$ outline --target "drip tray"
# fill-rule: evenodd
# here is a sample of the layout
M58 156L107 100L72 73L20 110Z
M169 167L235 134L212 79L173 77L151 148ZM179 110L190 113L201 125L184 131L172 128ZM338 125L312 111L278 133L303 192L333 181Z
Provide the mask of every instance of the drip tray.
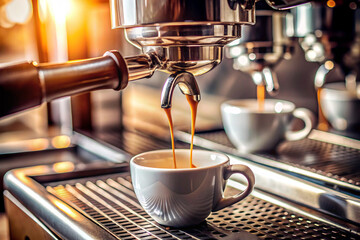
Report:
M139 204L133 191L127 164L108 164L102 167L98 165L90 171L83 169L79 172L65 173L54 173L51 167L37 167L15 170L8 173L5 180L6 188L5 194L8 214L10 220L12 237L22 239L40 239L32 236L35 231L25 232L28 221L24 221L19 211L40 225L42 229L54 238L67 239L359 239L359 226L335 219L271 196L260 191L256 190L244 200L220 211L212 213L202 224L190 228L178 229L161 226L149 217ZM243 187L238 181L230 180L227 193L232 195ZM20 232L16 231L20 226L24 230ZM107 172L107 175L99 175L103 172Z

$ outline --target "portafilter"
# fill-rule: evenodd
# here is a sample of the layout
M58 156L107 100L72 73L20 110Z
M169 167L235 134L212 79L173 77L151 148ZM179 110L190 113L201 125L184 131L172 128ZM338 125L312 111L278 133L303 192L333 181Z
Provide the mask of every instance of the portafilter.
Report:
M125 88L129 81L151 77L156 69L171 73L188 72L194 75L204 74L212 69L221 62L222 58L224 45L240 37L242 24L255 24L255 0L160 0L110 0L112 16L112 27L124 29L127 40L142 50L142 55L127 57L122 57L118 51L110 51L101 57L78 61L72 61L60 64L38 64L34 62L29 62L0 68L0 117L39 105L45 101L50 101L54 99L96 89L111 89L120 90Z

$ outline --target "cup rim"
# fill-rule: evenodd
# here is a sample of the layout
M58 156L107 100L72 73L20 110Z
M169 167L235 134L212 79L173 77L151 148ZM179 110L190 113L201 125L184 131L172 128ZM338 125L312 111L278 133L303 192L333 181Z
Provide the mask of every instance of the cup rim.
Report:
M237 106L236 103L243 103L250 102L252 103L257 102L257 99L231 99L225 101L221 104L221 108L222 112L226 112L226 107L231 107L239 109L243 113L263 114L287 114L293 112L296 108L295 104L293 102L285 100L279 99L265 99L265 103L268 102L275 103L280 102L286 104L290 106L290 109L279 112L273 111L260 111L257 109L250 109L246 107L241 106Z
M326 83L321 89L320 96L320 101L323 100L328 101L326 100L345 101L359 101L360 99L357 95L352 93L348 90L346 88L345 82L334 82L330 83ZM360 84L358 83L357 84L358 87Z
M159 150L154 150L141 153L136 155L132 157L130 161L130 165L133 165L141 169L146 169L150 171L165 172L184 172L197 171L201 170L206 169L216 168L229 162L230 160L229 156L226 155L226 154L215 151L198 149L194 149L193 152L204 152L218 155L226 158L225 160L220 163L209 166L204 166L193 168L175 168L177 169L171 168L161 168L151 167L140 165L139 164L135 162L136 158L140 157L143 155L151 153L160 152L168 152L172 154L172 149L163 149ZM186 151L190 152L190 149L175 149L175 153L179 151Z

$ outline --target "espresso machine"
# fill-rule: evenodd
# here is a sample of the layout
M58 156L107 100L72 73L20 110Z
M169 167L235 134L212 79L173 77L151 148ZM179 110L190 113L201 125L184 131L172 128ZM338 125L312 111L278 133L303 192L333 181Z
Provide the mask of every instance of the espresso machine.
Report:
M130 129L129 125L136 123L138 119L126 119L120 129L111 129L96 131L77 129L68 137L70 141L66 148L54 148L54 138L49 138L49 147L35 152L16 152L2 156L5 162L17 158L35 160L45 154L49 160L58 152L62 153L61 161L15 169L8 172L4 178L4 198L11 239L243 239L358 239L360 234L360 180L357 172L359 168L360 144L359 140L330 132L314 129L307 138L293 142L281 142L274 151L251 153L240 153L231 143L223 130L217 127L196 132L194 139L195 148L217 151L227 154L232 162L245 164L253 170L256 180L255 189L251 195L243 201L210 215L203 224L183 229L165 227L158 224L146 214L137 201L130 179L128 162L131 157L141 152L171 148L168 138L160 137L169 130L141 123L143 131ZM95 90L114 89L123 92L136 91L154 80L157 87L162 89L155 99L159 109L172 107L176 85L180 88L181 93L192 96L194 100L206 105L207 112L219 101L217 97L211 98L202 91L202 80L216 71L220 76L227 59L222 63L225 54L232 58L230 67L235 74L240 70L250 74L255 84L262 84L270 94L276 94L280 88L276 78L283 76L273 70L295 55L296 37L301 37L296 31L304 17L297 17L298 5L309 1L303 0L266 0L267 8L258 10L256 1L236 0L197 1L179 0L160 1L156 0L110 0L112 27L124 31L124 38L142 52L134 56L125 57L117 50L108 51L101 57L63 63L24 63L0 68L0 99L8 104L1 105L0 115L4 117L54 99ZM190 133L183 129L175 129L176 148L189 148ZM225 193L230 195L245 189L244 179L235 176L227 181L230 186ZM147 109L153 96L140 98L136 95L132 98L122 97L121 102L126 100L144 106L142 111L149 115L152 110ZM326 1L315 1L320 6L325 6ZM150 87L149 95L159 92ZM358 10L359 2L354 1ZM285 85L280 91L286 91ZM285 64L291 64L292 59Z
M235 59L234 60L233 68L250 74L254 83L257 85L265 85L267 91L270 95L275 96L279 90L279 84L276 75L272 69L283 59L290 59L294 49L295 40L294 35L293 18L292 14L286 11L276 11L263 2L258 2L256 5L256 21L258 23L254 26L244 26L242 30L242 38L232 42L227 49L227 57Z
M316 73L314 79L314 85L318 92L319 112L320 123L318 127L328 129L330 124L333 130L349 134L359 132L359 118L352 112L357 112L359 108L359 96L358 92L359 88L357 84L359 77L359 12L357 9L357 3L349 1L343 4L335 2L328 2L327 6L315 3L303 6L293 10L296 21L295 22L296 34L300 39L300 44L305 53L306 60L312 62L317 62L321 64ZM307 19L301 22L300 19Z
M70 62L63 64L49 64L39 65L35 62L9 66L1 69L1 101L9 103L2 105L1 115L5 116L40 104L45 101L49 101L65 96L98 89L109 89L120 90L125 88L129 81L150 77L156 69L167 72L173 73L185 71L193 75L200 75L209 71L221 62L224 45L239 37L241 32L241 24L255 24L255 11L253 1L235 2L218 1L214 3L203 1L198 3L178 2L164 2L160 7L162 13L158 11L159 7L156 1L140 1L133 4L127 5L126 1L113 1L111 5L113 19L112 24L114 28L124 28L127 41L141 49L144 54L142 55L125 58L115 51L106 52L104 56L99 58ZM32 93L28 95L26 89L33 89ZM18 83L12 79L20 79ZM197 11L202 8L203 13Z

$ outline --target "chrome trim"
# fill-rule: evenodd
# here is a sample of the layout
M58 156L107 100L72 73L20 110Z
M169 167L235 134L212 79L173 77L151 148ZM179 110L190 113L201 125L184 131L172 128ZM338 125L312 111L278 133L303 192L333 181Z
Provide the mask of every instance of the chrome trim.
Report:
M149 25L155 25L159 26L164 25L181 25L185 24L190 25L197 25L201 22L217 22L234 24L239 23L255 24L255 15L254 0L233 1L223 0L214 0L210 1L206 0L189 1L185 0L170 1L148 0L111 0L110 2L112 18L112 28L125 28Z
M120 213L110 205L98 198L96 194L91 193L87 188L91 189L96 192L101 192L103 196L105 196L112 202L138 217L159 230L160 231L168 234L175 239L180 239L168 232L158 226L155 222L150 221L127 206L106 192L107 191L116 196L126 201L134 206L140 210L144 209L136 202L121 192L125 191L127 195L134 197L136 200L136 196L134 192L129 190L122 186L118 183L111 179L107 179L106 183L99 179L96 183L101 187L100 188L94 184L90 182L87 182L86 186L80 185L79 184L75 187L83 189L79 191L81 191L94 199L99 200L104 204L104 206L113 211L118 213L121 217L124 215ZM73 190L73 186L67 185L64 187L84 203L105 217L108 218L108 216L101 210L96 207L88 201L80 194ZM61 199L62 197L51 187L47 187L47 190ZM68 204L74 207L77 211L84 212L78 208L74 203L68 202ZM137 237L115 222L116 225L123 229L131 235L133 235L135 239ZM129 222L143 229L145 232L149 232L134 222L130 220ZM181 233L188 235L186 232L179 230ZM117 180L121 181L122 177ZM106 191L102 190L101 188L106 189ZM157 238L157 237L150 233L152 235ZM126 182L125 184L130 182ZM113 219L109 219L111 221ZM132 184L131 187L132 190Z
M316 209L333 215L359 223L360 223L360 199L354 197L343 193L338 192L333 190L287 174L281 173L280 171L269 168L234 156L230 156L230 162L233 164L245 164L252 169L255 175L256 183L254 187L281 197ZM240 178L236 178L234 174L234 180L242 181Z
M179 72L169 76L164 84L161 96L161 107L165 109L170 108L171 109L173 92L177 84L179 87L181 91L184 95L187 95L192 96L193 101L199 102L201 98L200 91L195 78L191 73L187 72Z
M267 92L272 96L276 96L279 91L279 85L278 81L277 76L274 71L270 70L272 69L268 67L264 67L262 71L264 78Z
M315 75L314 81L315 89L323 87L324 83L325 85L325 80L327 75L333 68L327 68L325 64L322 64L318 69Z
M251 194L255 197L262 199L266 201L274 204L289 210L300 214L301 215L320 221L324 222L330 225L340 228L344 230L348 230L348 228L343 226L337 222L335 221L329 220L323 217L320 217L308 211L305 211L297 207L294 207L294 205L285 201L284 199L278 199L264 192L258 190L254 190ZM228 185L236 189L243 190L247 187L246 186L237 181L230 178L228 181ZM360 228L352 232L357 234L360 235Z
M324 142L334 144L351 148L358 149L360 150L360 140L355 140L357 139L350 138L336 134L328 132L326 132L314 129L310 134L308 137L309 138L315 140Z
M98 208L90 202L69 185L66 185L66 189L82 202L91 207L100 214L107 218L115 224L137 239L140 239L134 235L129 231L125 230L127 229L121 226L121 225L114 221L105 214ZM130 222L133 223L133 221L125 216L115 209L110 206L104 201L100 198L98 197L89 190L82 185L78 183L77 185L76 183L76 189L80 190L82 193L94 199L106 207L108 207L120 216Z
M7 173L4 178L5 187L12 195L16 197L21 204L33 214L50 229L56 233L61 239L118 239L111 234L111 233L96 225L89 219L75 210L67 204L52 195L48 193L44 187L32 179L31 176L53 173L51 166L40 165L34 167L12 170Z
M255 24L255 0L234 1L222 0L215 0L211 1L205 0L190 1L186 0L169 1L149 0L135 0L131 1L123 0L111 0L112 24L113 28L123 28L125 32L125 36L128 42L141 49L144 54L151 52L155 52L161 62L158 69L170 73L174 73L178 71L188 71L195 75L201 75L211 70L221 62L223 54L223 47L232 41L241 37L241 28L243 24Z
M129 154L105 142L99 140L95 140L82 134L75 132L74 137L76 145L83 149L87 151L111 162L120 163L129 161L131 157Z
M117 183L113 180L90 182L77 183L73 186L69 185L58 185L54 188L49 186L46 192L45 188L29 176L33 175L36 180L36 175L47 174L52 178L51 166L36 166L12 171L8 174L5 182L9 192L15 197L31 212L50 229L64 239L83 239L87 237L93 237L91 239L115 239L117 238L99 226L97 221L80 209L81 205L76 206L78 200L118 226L120 224L113 218L109 219L109 215L106 215L106 210L110 210L120 216L124 217L117 208L117 206L127 211L144 220L142 216L133 207L143 211L143 210L134 200L128 201L128 199L134 197L133 192L123 199L123 195L128 193L122 191L123 187L128 187L131 192L130 181L123 179L128 182L121 188L118 187L122 182ZM338 223L321 214L317 215L309 213L297 208L297 204L292 205L288 201L278 198L273 198L271 194L263 193L261 190L255 189L252 194L254 196L292 211L332 225L346 230L355 234L359 234L359 228L346 222ZM156 231L172 235L173 232L145 219L146 225L139 225L134 219L130 219L129 223L133 222L133 225L142 228L157 228ZM242 185L238 182L236 176L229 181L229 185L237 189L242 190ZM65 197L65 202L58 199L64 199L65 193L63 189L69 191L76 196L76 201L71 203L71 197ZM91 236L87 229L77 229L84 225L88 227L87 223L91 224L90 232L96 232L98 236ZM64 206L67 210L65 212L55 206ZM245 161L249 166L254 167L256 164ZM82 236L81 232L87 232L89 236ZM240 162L232 157L231 161L235 163ZM130 205L121 203L122 200L127 201ZM77 175L75 171L72 177L76 178ZM56 200L58 205L51 206ZM187 230L182 232L188 236ZM101 203L100 207L94 203ZM126 216L126 221L131 217ZM130 235L135 234L131 231ZM210 226L213 226L210 220ZM264 166L257 165L261 168ZM72 225L75 220L76 224Z
M22 211L33 221L38 225L40 226L42 230L46 232L52 239L60 239L52 232L35 216L26 208L7 190L5 190L3 194L5 198L6 198L17 207Z

